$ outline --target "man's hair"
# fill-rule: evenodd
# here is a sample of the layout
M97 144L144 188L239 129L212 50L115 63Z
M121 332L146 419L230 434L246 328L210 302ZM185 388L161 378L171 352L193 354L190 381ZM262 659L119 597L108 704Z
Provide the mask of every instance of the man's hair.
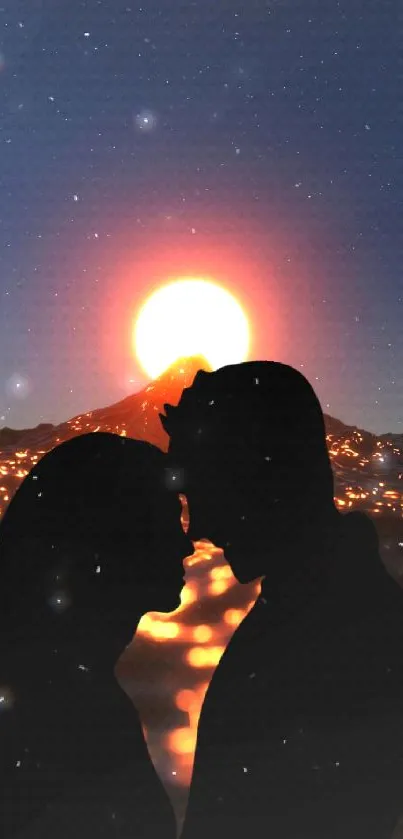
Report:
M257 464L269 474L291 474L296 487L304 486L306 491L322 499L333 500L333 477L327 448L324 416L318 399L310 383L300 372L288 365L270 361L253 361L223 367L213 372L198 371L191 387L184 390L177 406L164 404L165 415L159 414L163 426L170 437L169 453L172 460L184 465L197 464L202 468L207 454L210 461L224 458L230 469L248 471L252 464Z

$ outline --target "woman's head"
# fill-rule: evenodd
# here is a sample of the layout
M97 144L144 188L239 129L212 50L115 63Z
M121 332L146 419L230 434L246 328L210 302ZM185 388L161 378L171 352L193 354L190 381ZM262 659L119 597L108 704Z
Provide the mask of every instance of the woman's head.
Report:
M313 389L303 375L290 366L271 361L253 361L224 367L212 373L199 371L191 387L184 391L177 407L165 406L167 416L160 415L164 427L170 436L169 454L171 465L182 479L179 489L187 496L190 520L189 534L195 539L205 537L222 546L236 576L243 582L268 573L271 560L271 547L279 548L292 539L291 521L297 540L312 534L312 525L319 531L321 520L334 515L332 470L328 454L323 413Z
M133 621L148 610L171 611L179 605L184 573L182 560L194 551L192 544L182 529L180 497L167 487L166 456L152 444L107 433L93 433L74 438L60 445L44 456L25 478L8 507L0 524L0 612L3 618L13 614L27 620L40 620L59 615L66 621Z

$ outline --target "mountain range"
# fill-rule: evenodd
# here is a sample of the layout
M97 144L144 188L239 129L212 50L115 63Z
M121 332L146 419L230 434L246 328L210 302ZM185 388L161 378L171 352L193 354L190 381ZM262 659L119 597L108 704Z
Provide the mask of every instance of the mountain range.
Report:
M3 427L0 431L0 453L17 449L48 450L59 443L76 435L97 430L110 431L139 439L145 439L163 449L167 447L167 436L161 425L158 414L163 411L164 401L176 405L183 389L190 386L198 370L203 369L209 371L211 367L202 355L179 359L162 374L140 391L123 399L116 403L78 415L67 421L56 425L49 423L41 423L34 428L18 429ZM403 450L403 434L388 433L381 435L376 435L354 425L348 425L336 418L324 413L327 433L335 439L354 439L360 442L360 453L369 454L377 449L378 440Z

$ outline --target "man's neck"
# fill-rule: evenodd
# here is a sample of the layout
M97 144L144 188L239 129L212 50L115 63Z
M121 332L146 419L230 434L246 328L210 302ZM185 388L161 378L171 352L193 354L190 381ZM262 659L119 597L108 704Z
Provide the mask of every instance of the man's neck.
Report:
M313 527L311 537L289 541L275 551L277 559L273 561L272 572L268 572L262 582L260 597L256 602L262 618L266 615L270 621L275 612L285 617L287 613L293 614L299 611L323 589L332 560L336 553L340 532L341 516L330 516L327 521L318 522L317 530Z

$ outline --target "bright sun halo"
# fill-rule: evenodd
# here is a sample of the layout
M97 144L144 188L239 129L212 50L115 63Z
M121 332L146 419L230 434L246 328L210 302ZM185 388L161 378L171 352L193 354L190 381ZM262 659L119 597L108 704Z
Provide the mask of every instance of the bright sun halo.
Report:
M220 285L210 280L191 278L183 278L164 285L151 294L138 313L134 328L134 347L137 358L144 371L152 378L156 378L179 358L203 354L213 369L246 360L249 346L249 325L247 317L240 304L233 295Z

